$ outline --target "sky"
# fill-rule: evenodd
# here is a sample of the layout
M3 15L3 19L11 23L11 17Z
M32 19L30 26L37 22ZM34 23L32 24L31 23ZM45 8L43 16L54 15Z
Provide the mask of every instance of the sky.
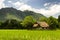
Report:
M52 16L56 17L57 18L59 14L60 16L60 0L0 0L0 9L3 8L8 7L12 7L17 9L18 10L25 11L23 10L28 10L33 11L37 13L40 13L47 17Z

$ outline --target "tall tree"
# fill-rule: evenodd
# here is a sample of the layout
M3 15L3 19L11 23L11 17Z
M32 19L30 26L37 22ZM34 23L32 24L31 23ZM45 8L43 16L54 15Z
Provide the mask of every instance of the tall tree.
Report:
M46 17L40 17L42 18L39 18L39 21L43 22L42 21L48 22L48 18Z
M49 24L51 29L56 29L58 27L58 23L57 19L51 16L49 18Z
M1 28L8 29L18 29L22 28L22 25L19 23L21 22L14 19L10 19L8 20L7 20L1 24Z
M58 25L60 29L60 14L58 17Z
M33 24L35 21L33 17L31 16L26 16L23 21L22 25L26 28L31 28Z
M58 17L58 22L60 22L60 14Z

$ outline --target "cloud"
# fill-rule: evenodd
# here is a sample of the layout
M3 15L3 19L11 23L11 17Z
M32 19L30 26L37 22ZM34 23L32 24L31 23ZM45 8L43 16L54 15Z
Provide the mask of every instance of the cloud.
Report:
M19 8L25 3L18 2L16 2L12 4L17 8Z
M60 5L56 4L55 5L51 5L48 9L49 10L44 9L40 9L40 12L45 15L50 16L52 16L58 13L60 13Z
M48 7L47 8L49 9L41 8L43 9L39 9L33 8L33 7L26 4L19 2L15 2L17 3L13 3L14 6L18 8L18 10L23 10L21 11L28 10L33 11L37 13L40 13L48 17L51 16L56 15L54 14L60 13L60 5L58 4L51 5ZM46 6L50 3L46 3L45 6Z
M0 0L0 9L5 7L4 1L6 0Z
M26 3L30 1L31 0L20 0L20 2Z
M7 1L10 3L12 3L12 1Z
M15 6L13 7L19 9L17 10L22 10L22 11L26 10L30 10L34 9L30 6L24 3L20 2L16 2L11 4Z
M13 5L12 7L16 8L16 9L24 11L24 10L28 10L33 11L37 13L40 13L48 17L50 16L54 16L55 14L60 13L60 4L56 4L46 3L44 4L45 8L42 8L38 9L34 8L31 6L23 2L19 2L21 1L23 0L21 0L16 2L11 1L7 1ZM0 0L0 8L8 7L9 6L5 6L4 2L3 4L4 0ZM49 7L47 6L50 5ZM28 0L24 0L26 1ZM48 9L45 9L46 8Z
M37 9L33 8L33 7L21 2L16 2L12 4L16 7L15 8L17 7L18 10L23 10L21 11L28 10L36 12L38 11L39 13L39 9Z
M45 3L44 6L47 6L51 3Z

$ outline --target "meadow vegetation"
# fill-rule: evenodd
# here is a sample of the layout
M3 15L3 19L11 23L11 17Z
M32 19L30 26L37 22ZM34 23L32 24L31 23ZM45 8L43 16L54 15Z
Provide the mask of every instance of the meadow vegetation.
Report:
M39 22L44 22L48 23L49 27L49 29L60 29L60 16L58 16L58 19L51 16L49 18L45 17L38 18L38 20L35 19L31 16L26 16L24 19L19 21L20 20L14 19L8 19L2 22L0 22L0 29L32 29L33 28L33 24L38 21Z
M60 40L60 30L51 30L53 31L49 30L0 30L0 40Z

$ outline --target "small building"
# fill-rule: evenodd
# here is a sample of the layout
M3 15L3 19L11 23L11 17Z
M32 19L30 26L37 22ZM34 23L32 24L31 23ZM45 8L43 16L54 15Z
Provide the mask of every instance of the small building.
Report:
M34 28L36 28L40 26L38 23L39 22L35 22L33 25Z
M34 22L33 28L37 28L44 29L48 29L49 27L49 25L45 22L36 22L35 24Z

